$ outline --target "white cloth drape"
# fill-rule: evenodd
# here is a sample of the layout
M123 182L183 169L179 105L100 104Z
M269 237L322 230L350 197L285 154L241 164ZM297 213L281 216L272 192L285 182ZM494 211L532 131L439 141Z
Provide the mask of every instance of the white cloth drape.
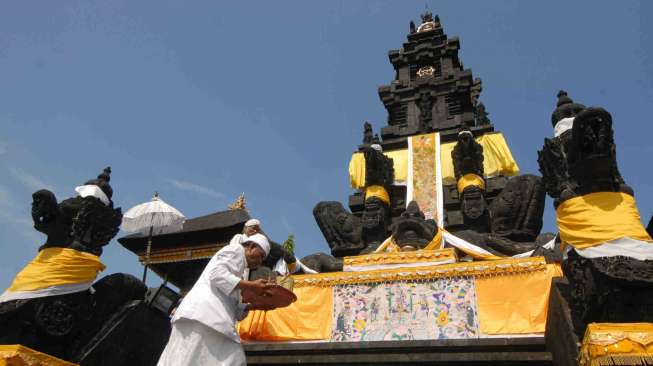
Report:
M554 135L555 137L559 137L564 132L569 130L573 127L574 117L568 117L562 119L555 124L554 129Z
M246 365L246 358L241 345L233 340L197 321L186 319L180 319L173 323L172 330L169 341L158 362L157 366L239 366Z

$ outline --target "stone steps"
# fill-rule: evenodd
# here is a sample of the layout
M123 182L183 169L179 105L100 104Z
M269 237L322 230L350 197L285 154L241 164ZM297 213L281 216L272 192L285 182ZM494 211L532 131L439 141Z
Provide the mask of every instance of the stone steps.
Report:
M298 364L319 365L427 365L431 364L444 365L553 365L551 353L546 351L543 337L535 338L500 338L465 340L402 341L354 342L331 343L318 342L286 344L274 343L249 343L244 345L247 356L248 365L294 365Z

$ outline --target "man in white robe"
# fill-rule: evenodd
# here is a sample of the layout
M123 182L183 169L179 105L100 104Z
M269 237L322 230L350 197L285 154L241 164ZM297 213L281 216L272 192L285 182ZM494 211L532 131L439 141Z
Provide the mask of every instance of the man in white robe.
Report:
M259 295L263 295L271 285L264 280L250 281L243 279L246 269L253 269L260 265L269 252L270 245L266 237L260 234L256 234L247 237L245 242L227 245L212 257L197 281L176 310L172 319L172 330L169 341L158 362L158 366L192 366L246 365L245 355L240 342L240 338L236 330L236 321L244 318L251 306L241 302L241 290L245 289Z

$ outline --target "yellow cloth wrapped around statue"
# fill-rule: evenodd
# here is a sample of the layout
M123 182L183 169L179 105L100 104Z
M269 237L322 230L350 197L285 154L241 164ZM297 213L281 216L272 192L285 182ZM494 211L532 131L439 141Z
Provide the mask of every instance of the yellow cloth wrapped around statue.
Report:
M46 248L40 251L37 256L18 273L11 285L0 297L0 302L18 299L25 299L79 292L88 289L96 278L98 273L105 269L98 256L68 248L60 248Z
M487 133L482 136L476 138L476 141L483 146L484 154L484 159L483 164L486 177L502 176L515 176L519 174L519 168L516 163L506 142L504 136L500 133ZM382 153L392 159L395 172L395 184L406 184L408 173L408 157L409 153L407 149L385 151ZM350 186L357 189L362 189L365 185L365 161L363 153L357 152L352 155L349 165ZM455 184L453 165L451 158L451 152L457 142L448 142L440 145L440 149L441 171L444 185Z
M483 178L477 175L469 173L464 175L458 180L457 185L457 189L459 193L463 193L464 189L470 186L478 186L481 190L485 190L485 182Z
M382 186L377 185L373 185L368 187L365 189L365 200L369 199L367 198L375 197L379 199L387 204L390 204L390 198L388 193L384 187Z
M613 240L627 237L638 241L647 242L652 241L641 222L639 213L633 196L618 192L598 192L570 199L561 203L557 209L557 221L563 246L568 244L577 249L584 249L600 245Z

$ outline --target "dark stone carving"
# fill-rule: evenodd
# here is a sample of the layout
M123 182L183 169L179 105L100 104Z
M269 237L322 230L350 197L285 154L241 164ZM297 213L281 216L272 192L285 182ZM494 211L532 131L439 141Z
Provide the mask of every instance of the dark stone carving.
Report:
M457 235L470 242L480 246L497 255L506 255L510 256L538 249L538 254L554 255L541 247L553 238L552 234L539 235L543 224L545 193L541 178L533 175L524 175L511 178L488 207L482 188L475 186L469 186L459 193L461 209L466 230L456 231ZM469 130L462 130L458 136L458 142L451 153L454 166L454 173L457 180L467 174L474 174L482 177L484 173L483 166L483 147L475 141Z
M93 284L94 292L86 291L76 293L25 300L16 300L0 303L0 344L21 344L66 360L74 361L83 347L102 327L106 321L126 303L130 301L143 299L146 289L145 285L133 276L122 274L113 274L105 277ZM64 247L98 255L102 254L102 249L117 233L122 217L121 208L114 208L111 200L108 206L93 196L69 198L58 204L53 192L42 190L33 193L32 212L35 229L47 235L47 241L39 249L54 247ZM108 167L99 177L85 183L96 185L111 199L113 191L109 184L111 171Z
M383 186L388 192L390 186L394 183L394 173L393 160L384 155L382 152L370 147L367 147L362 149L365 159L365 169L366 167L365 186L368 187L374 185Z
M534 241L540 232L543 225L543 217L545 198L545 192L540 177L532 175L521 175L510 179L499 195L490 205L490 210L492 213L491 230L493 234L516 241L525 242Z
M420 97L419 107L420 111L420 130L426 132L431 130L430 125L432 118L432 110L433 104L429 93L422 93Z
M477 142L469 129L462 129L458 135L458 141L451 153L454 169L454 173L456 180L467 174L474 174L480 177L484 177L483 156L483 147ZM488 232L490 216L484 194L483 190L476 186L467 186L463 192L459 192L461 209L466 227L471 230L479 232Z
M301 261L304 265L313 270L321 273L324 272L335 272L343 270L343 260L340 258L336 258L327 254L323 253L315 253L302 258Z
M543 148L539 153L540 170L543 174L547 192L554 198L556 207L563 202L571 198L597 192L621 192L632 195L633 191L624 181L618 170L616 159L616 147L614 143L611 115L605 109L598 107L587 108L572 101L562 90L558 95L558 105L552 116L553 125L563 118L574 117L573 126L559 136L545 140ZM608 257L588 259L581 256L572 248L567 254L567 260L563 262L563 270L569 282L569 304L575 332L581 338L589 322L643 322L653 321L653 261L641 261L628 257Z
M379 198L371 196L364 201L364 209L360 219L345 210L340 203L331 201L318 203L313 211L314 216L331 249L332 254L337 257L371 252L375 249L389 236L390 214L390 206ZM393 161L377 149L370 147L365 147L361 149L365 159L366 169L365 187L382 186L388 193L394 181L394 174Z
M469 129L462 129L458 135L458 141L451 153L452 160L454 165L454 174L457 181L464 175L469 174L474 174L483 177L484 173L483 160L484 162L483 151L483 147L474 139L473 135Z
M414 21L411 20L409 26L409 30L410 34L414 34L416 31L416 27Z
M473 106L478 106L478 101L481 93L483 89L482 86L482 82L481 78L476 77L478 78L474 78L472 86L470 89L470 95L471 101Z
M465 226L470 229L479 232L488 232L490 229L490 213L484 194L483 190L476 186L468 186L460 195L460 206Z
M431 242L436 235L438 230L435 221L431 219L426 220L418 205L415 201L411 201L406 209L395 222L390 226L395 243L404 250L407 246L410 249L422 249Z
M360 219L345 210L341 203L334 201L326 201L317 203L313 211L313 214L319 227L329 246L333 255L338 257L357 254L363 249L365 245L362 241L362 224Z
M362 239L365 244L365 247L361 253L369 253L375 250L389 235L390 215L389 206L381 200L375 197L372 197L365 200L365 207L362 218Z
M569 97L567 92L563 90L560 90L557 95L558 100L557 103L556 108L552 114L551 118L552 128L561 120L565 118L570 118L574 117L585 109L587 108L583 104L576 103Z
M364 124L364 130L363 143L366 144L370 144L372 143L373 135L373 131L372 126L369 122L365 121Z
M653 322L653 261L640 261L627 257L609 257L590 259L582 257L572 250L568 254L568 258L563 264L563 270L570 283L571 290L569 304L575 332L580 338L584 334L587 324L591 322Z
M573 197L595 192L622 192L633 195L633 189L626 185L617 167L616 154L616 148L613 137L612 118L609 112L599 107L593 107L587 108L580 104L574 103L565 91L559 91L557 109L552 113L552 121L554 125L563 118L574 118L573 127L559 136L550 139L545 138L543 149L538 152L538 162L544 178L547 193L553 198L556 207L562 202Z
M483 103L479 103L476 107L475 113L476 117L476 125L479 126L485 125L489 125L492 123L491 122L488 116L490 114L486 111L486 107Z

